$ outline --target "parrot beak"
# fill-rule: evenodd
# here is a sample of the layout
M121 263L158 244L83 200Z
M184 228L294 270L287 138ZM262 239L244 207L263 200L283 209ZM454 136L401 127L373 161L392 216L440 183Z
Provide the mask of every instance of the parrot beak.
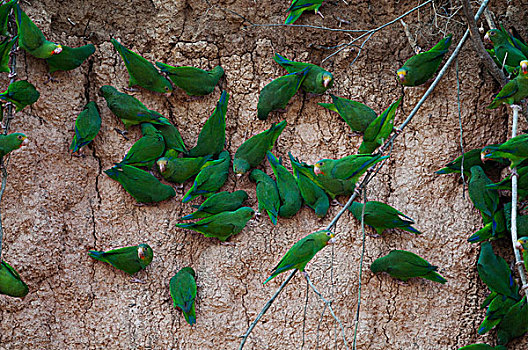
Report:
M331 77L325 76L323 78L323 85L326 89L327 88L331 81Z
M143 247L139 247L138 250L138 256L142 261L145 257L145 256L144 252Z
M160 161L158 164L159 169L161 173L165 172L166 166L166 161L162 160L164 161Z
M29 142L30 141L26 138L25 137L21 145L21 147L22 147L26 146Z
M488 32L487 32L484 37L484 41L489 42L487 43L492 43L492 42L488 34Z
M521 69L523 74L528 74L528 61L524 60L526 61L521 61L520 63Z
M237 179L241 178L243 174L239 173L236 173L236 175Z
M317 175L323 174L324 176L324 173L322 172L317 164L315 164L314 167L314 174Z
M328 242L328 244L332 244L335 243L336 239L335 238L331 238Z
M402 82L405 80L406 73L403 71L398 72L397 74L401 83Z
M524 252L524 249L521 242L519 241L518 240L515 244L515 248L516 248L522 252L523 250Z
M481 157L480 157L482 162L484 162L482 163L486 162L487 158L486 157L486 153L481 153Z
M62 47L61 45L57 45L57 47L52 51L52 55L54 55L58 54L62 52Z

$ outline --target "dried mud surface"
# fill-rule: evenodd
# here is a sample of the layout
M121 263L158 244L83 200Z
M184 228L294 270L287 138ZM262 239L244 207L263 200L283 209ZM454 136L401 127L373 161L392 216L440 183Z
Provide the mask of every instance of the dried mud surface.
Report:
M317 102L330 102L330 96L295 95L285 114L274 113L264 122L255 118L259 90L283 71L270 59L276 51L290 58L318 63L332 52L329 47L350 41L349 34L305 28L251 26L225 8L238 12L253 23L283 23L287 1L91 1L70 0L66 1L34 1L21 4L50 39L71 46L94 43L98 51L77 70L54 74L59 81L46 84L46 63L20 52L18 76L35 84L42 96L38 102L17 115L11 130L24 132L30 138L30 147L11 154L8 184L1 208L5 234L3 257L19 271L31 289L24 301L0 296L0 349L235 349L248 326L285 277L281 276L263 287L262 282L286 250L301 237L325 226L340 208L333 206L325 219L318 220L309 208L273 227L264 215L230 240L231 246L174 227L180 216L191 212L191 207L181 204L182 189L174 199L152 206L138 207L124 190L102 172L119 160L139 136L139 130L132 128L128 142L112 129L122 126L98 94L99 87L108 83L122 89L129 83L125 67L109 41L112 36L149 59L176 65L192 65L207 69L221 63L227 74L221 85L231 93L227 116L227 148L232 154L245 139L285 118L288 123L273 152L286 158L289 151L309 164L323 158L338 158L356 152L362 137L353 135L339 116L318 106ZM460 153L456 79L454 66L395 144L389 163L369 186L368 198L387 202L416 219L421 236L389 231L381 238L366 237L358 349L453 349L475 342L493 342L494 336L478 337L476 332L485 312L478 307L487 295L475 269L479 248L466 242L466 238L480 227L481 220L456 176L436 176L433 172ZM403 93L393 74L413 52L398 22L373 36L351 67L358 48L346 50L325 61L322 66L334 73L335 83L330 92L366 103L379 113ZM309 292L305 324L303 318L307 284L298 274L255 328L246 345L246 349L299 349L304 338L304 349L344 347L338 329L327 311L320 322L323 305L314 293ZM342 321L349 345L353 339L362 238L360 224L347 214L337 224L337 244L320 252L307 267L315 286L328 298ZM459 58L464 143L467 150L505 140L509 134L506 108L491 112L485 108L498 86L477 62L469 42ZM306 13L298 23L338 28L340 21L343 29L375 28L417 5L418 1L384 2L345 1L326 1L321 9L325 18ZM178 89L170 97L145 91L133 93L149 107L167 116L178 126L187 145L193 146L201 127L212 111L221 92L218 87L209 97L191 99ZM402 286L386 275L373 276L367 266L392 249L412 250L438 266L448 282L445 286L419 279ZM138 275L146 284L129 283L130 277L85 255L88 249L109 249L148 241L156 253L152 264ZM192 264L198 275L197 325L191 329L173 307L167 283L179 269ZM103 122L101 131L84 158L69 157L68 149L76 116L90 99L98 103ZM405 18L421 47L430 48L448 27L457 43L465 28L461 22L433 18L430 6ZM504 23L528 29L527 5L512 0L507 7L493 8ZM398 111L396 124L402 121L425 91L425 87L406 89L403 107ZM224 190L244 189L251 195L247 205L257 208L254 186L246 177L237 180L231 175ZM524 349L527 339L513 342L511 349ZM511 262L510 248L505 242L501 248ZM5 75L0 78L3 89L8 84Z

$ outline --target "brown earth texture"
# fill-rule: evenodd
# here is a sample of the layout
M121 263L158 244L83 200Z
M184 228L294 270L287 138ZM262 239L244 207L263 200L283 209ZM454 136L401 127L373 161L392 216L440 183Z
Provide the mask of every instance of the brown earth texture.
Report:
M227 73L212 95L193 99L177 88L170 96L142 90L131 93L148 107L163 114L178 127L187 145L193 147L202 126L213 110L223 88L230 93L226 122L227 148L232 156L243 141L284 119L288 124L274 148L274 154L287 158L288 152L311 164L322 158L337 158L356 153L361 141L337 114L318 106L317 102L331 102L329 93L363 102L380 113L404 93L404 100L396 115L396 126L403 121L428 87L404 88L397 82L395 72L414 52L399 20L374 34L362 47L363 39L332 56L337 49L363 33L352 30L372 29L390 21L421 3L417 0L387 1L327 0L320 9L325 18L305 12L296 24L315 26L267 26L284 22L289 1L262 0L128 1L20 1L21 6L50 40L74 47L93 42L97 52L77 70L54 73L56 81L48 82L46 63L18 50L17 78L30 80L42 94L37 103L16 114L10 129L27 134L30 146L13 152L8 165L7 187L1 206L5 238L2 257L20 272L31 291L23 300L0 295L0 349L237 349L242 335L288 274L261 285L287 250L303 236L325 227L341 208L333 205L325 218L319 220L307 206L291 219L280 219L275 227L264 214L231 239L230 245L175 227L179 217L193 211L190 205L181 203L182 194L192 185L188 181L173 199L140 208L121 186L104 174L140 137L139 127L130 128L129 142L113 130L122 126L99 94L99 87L108 83L122 91L129 84L125 65L109 41L112 37L150 60L209 69L220 63ZM389 231L379 238L367 236L360 280L363 235L359 222L346 212L335 227L336 243L318 253L306 268L314 284L331 304L343 327L348 349L353 347L360 281L362 290L356 349L453 349L476 342L495 343L495 330L481 338L476 331L486 312L479 307L489 292L476 273L479 248L465 240L482 226L480 214L473 206L459 176L433 173L461 153L456 68L460 83L460 115L465 150L505 141L509 136L510 110L505 107L492 111L485 108L500 88L478 60L469 40L455 63L395 143L389 160L367 188L368 199L386 202L415 219L419 237L402 231ZM256 326L244 349L346 349L341 329L300 273L296 275ZM317 63L334 74L335 84L324 96L296 93L284 113L272 113L266 122L256 119L256 107L260 89L285 72L271 60L275 52L293 60ZM420 47L428 49L449 32L454 34L451 52L467 29L459 1L435 1L404 17L411 35ZM448 281L445 285L414 278L404 285L385 274L373 275L368 266L394 248L415 252L436 266ZM131 283L129 275L86 256L89 249L104 250L146 242L155 250L153 262L136 276L146 283ZM169 279L184 266L192 266L198 275L197 324L191 328L173 306L169 291ZM68 153L76 117L88 101L97 101L102 119L101 131L81 159ZM528 4L521 0L491 1L490 9L506 27L514 25L524 37L528 35ZM246 176L238 179L231 173L223 189L248 191L247 205L257 209L255 186ZM512 244L507 240L494 243L495 250L513 264ZM509 349L527 349L527 337L510 342ZM5 72L0 78L3 91L9 83ZM269 163L263 162L260 168L271 174ZM316 27L337 28L334 32Z

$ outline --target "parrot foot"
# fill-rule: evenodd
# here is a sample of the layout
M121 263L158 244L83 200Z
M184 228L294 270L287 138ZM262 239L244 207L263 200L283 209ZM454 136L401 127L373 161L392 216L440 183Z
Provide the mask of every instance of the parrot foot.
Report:
M225 242L220 242L221 245L226 246L236 246L236 244L232 242L227 242L223 241Z
M372 234L367 232L365 232L366 235L373 238L379 238L383 237L381 235L376 233Z
M316 10L315 9L315 13L321 16L322 19L324 19L324 17L322 13L320 11Z
M528 289L528 284L524 284L521 288L521 290L525 290ZM526 295L526 292L525 293Z
M11 72L8 74L8 78L10 79L13 78L17 76L17 73L15 72Z
M515 266L520 266L524 265L524 261L520 260L522 261L519 261L515 262Z
M394 128L394 131L396 134L397 135L401 134L403 130L400 128Z
M510 105L511 109L515 111L516 109L518 112L522 111L522 106L520 105L514 104L512 104Z
M148 205L144 203L139 203L137 202L133 204L137 207L143 207Z
M414 49L415 54L417 55L421 53L422 51L422 50L417 44Z
M397 280L397 284L401 285L402 286L408 286L409 284L407 282L399 280Z
M330 204L332 206L338 206L338 205L342 207L344 207L344 204L343 204L337 200L335 199L334 198Z
M514 169L511 169L511 176L515 176L515 177L519 178L519 175L516 168L512 168Z
M53 83L57 82L61 82L59 81L61 80L53 78L50 73L49 75L48 73L47 78L47 79L44 83L44 84L48 84L49 82L53 82Z
M140 90L135 88L129 87L124 87L123 90L130 92L137 92Z
M309 276L307 272L305 271L300 272L302 273L305 278L309 278Z
M134 278L130 280L130 283L137 283L146 284L146 282L144 282L144 281L137 278Z
M118 133L122 135L125 140L129 141L129 138L125 135L128 134L128 131L124 130L126 131L121 130L117 128L114 128L114 130Z
M352 137L361 136L362 134L358 132L352 132L347 134L349 135L347 136Z

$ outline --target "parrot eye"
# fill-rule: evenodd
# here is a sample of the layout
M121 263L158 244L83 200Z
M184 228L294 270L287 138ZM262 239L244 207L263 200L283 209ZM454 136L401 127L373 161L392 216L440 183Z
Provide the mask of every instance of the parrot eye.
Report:
M490 36L494 36L497 34L494 32L490 32Z
M22 140L22 136L20 135L18 136L17 137L18 140Z
M170 90L171 89L167 86L164 87L166 88L164 88L166 92L169 92Z
M332 234L329 230L327 233L327 236L331 236Z

